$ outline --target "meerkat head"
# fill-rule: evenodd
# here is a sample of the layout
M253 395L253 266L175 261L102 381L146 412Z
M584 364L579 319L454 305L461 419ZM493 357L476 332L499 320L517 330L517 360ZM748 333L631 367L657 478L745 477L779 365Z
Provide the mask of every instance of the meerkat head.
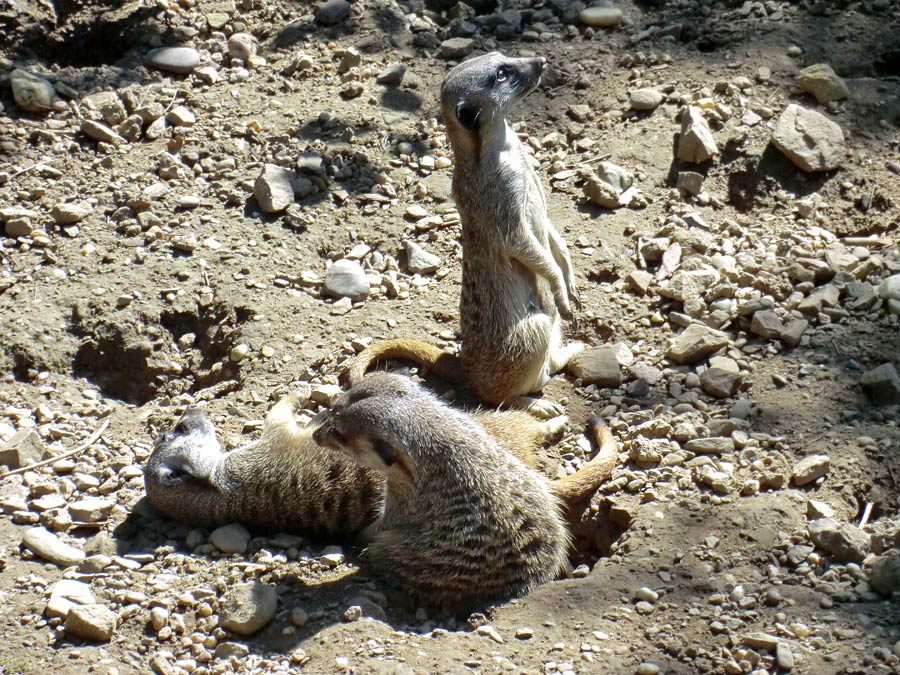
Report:
M456 66L445 76L441 88L441 113L453 139L462 136L478 137L484 132L503 122L512 106L537 86L546 62L543 57L529 58L510 58L496 51L470 59Z
M312 437L320 446L342 452L361 466L377 469L389 475L396 474L411 479L413 472L413 463L403 442L405 425L415 424L408 413L414 411L416 398L419 393L415 384L406 377L385 373L374 373L334 401L330 410L315 419L317 427Z
M216 436L215 428L202 407L189 406L173 428L160 434L156 439L153 452L148 461L146 469L147 478L167 487L180 485L192 481L208 481L222 456L221 446Z

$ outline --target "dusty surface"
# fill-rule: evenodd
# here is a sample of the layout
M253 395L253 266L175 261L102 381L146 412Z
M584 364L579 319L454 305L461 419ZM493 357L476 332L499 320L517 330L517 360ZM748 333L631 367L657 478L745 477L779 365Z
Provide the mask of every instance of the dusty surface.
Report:
M50 457L74 447L109 419L101 440L76 455L0 482L0 601L3 607L0 673L276 672L435 673L695 673L786 672L788 650L798 673L875 673L900 671L898 605L866 583L873 558L897 544L900 447L897 405L876 407L858 383L862 373L888 362L900 366L900 322L871 291L899 268L900 161L900 11L896 2L621 3L626 21L615 29L586 30L575 17L579 4L512 2L525 19L518 28L480 3L477 18L447 23L460 7L360 1L335 28L318 25L307 7L281 2L129 4L105 13L92 3L29 3L0 5L0 74L21 66L60 84L61 101L44 114L21 111L5 82L0 92L0 210L26 232L0 240L1 437L33 427ZM578 554L591 571L468 619L433 616L366 572L354 549L334 568L320 555L329 544L255 534L246 553L224 555L207 542L209 531L158 519L142 504L141 468L155 434L196 398L206 400L229 447L251 439L272 402L295 383L336 384L342 363L370 339L407 335L454 348L460 256L450 185L449 151L436 115L437 84L453 62L439 55L442 39L474 32L474 49L547 56L552 72L515 114L540 163L553 219L570 244L584 305L570 334L594 345L622 343L623 384L617 390L557 377L545 394L567 404L573 431L544 462L551 475L582 460L577 431L591 410L603 413L623 444L623 463L592 504ZM734 267L692 301L690 316L725 332L731 343L718 351L739 368L738 392L720 400L698 385L706 360L678 367L664 355L689 318L681 302L659 295L668 278L716 256L732 256ZM842 126L848 150L840 170L804 175L767 143L778 115L790 101L824 113ZM44 615L49 592L63 576L89 583L97 601L118 614L118 628L109 643L84 642ZM721 154L699 169L706 177L697 199L674 190L677 173L694 167L672 161L680 114L691 100L707 110ZM260 633L242 638L217 627L224 592L239 581L255 578L277 587L277 615ZM841 523L858 523L869 503L868 540L857 562L809 543L806 500L826 501ZM634 208L604 210L582 197L583 173L605 158L636 173L641 196ZM103 118L83 97L113 91L127 113L149 107L132 142L101 145L81 132L82 120ZM266 163L281 164L303 178L301 195L285 214L262 214L252 185ZM363 260L373 289L366 301L336 303L320 293L328 262L350 254ZM755 334L742 305L765 296L784 317L810 321L797 348ZM63 571L19 546L26 529L39 523L94 557ZM851 98L822 106L793 86L799 69L823 60L845 78ZM205 74L171 75L143 66L151 47L181 43L198 48ZM652 238L681 244L681 254L642 295L625 280L645 260L655 276ZM409 275L402 250L411 238L442 259L436 274ZM243 30L257 38L260 58L245 68L229 60L226 35ZM809 453L830 456L825 477L798 488L792 468ZM169 127L154 141L145 135L151 121L183 104L197 117L194 125ZM804 316L798 305L827 282L841 286L840 301ZM112 500L111 507L88 523L73 522L70 505L98 495ZM628 93L654 87L667 97L653 112L628 112ZM53 206L77 201L90 211L78 224L59 224ZM692 439L733 439L724 455L686 450ZM400 87L377 84L375 77L390 62L408 67ZM348 47L359 49L360 62L344 76L337 72ZM806 284L793 266L800 257L818 275ZM323 157L322 173L313 172L301 152ZM248 352L237 364L230 354L241 344ZM168 620L151 625L153 607Z

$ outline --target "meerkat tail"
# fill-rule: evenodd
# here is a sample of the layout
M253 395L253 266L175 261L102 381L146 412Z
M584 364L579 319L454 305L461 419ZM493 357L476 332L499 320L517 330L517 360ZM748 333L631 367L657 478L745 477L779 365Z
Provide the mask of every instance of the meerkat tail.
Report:
M354 386L360 382L371 367L380 361L390 359L402 359L411 361L452 383L464 382L464 371L458 358L432 345L417 340L400 338L382 341L369 346L356 356L345 373L348 386Z
M592 416L588 423L589 429L593 434L599 451L591 460L575 473L552 482L551 486L553 490L563 501L570 508L590 498L603 482L608 479L617 463L618 455L618 444L608 427L601 423L599 419Z

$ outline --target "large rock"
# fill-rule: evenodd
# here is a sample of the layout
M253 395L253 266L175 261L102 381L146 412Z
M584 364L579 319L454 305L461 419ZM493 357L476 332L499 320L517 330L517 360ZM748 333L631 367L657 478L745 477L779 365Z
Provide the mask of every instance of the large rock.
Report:
M74 521L85 523L95 523L105 521L109 516L116 502L113 498L89 497L76 501L69 505L69 512Z
M238 584L229 589L223 599L220 611L220 626L239 635L250 635L262 629L273 619L277 606L277 595L274 587L256 581Z
M823 518L812 521L808 526L810 538L816 546L832 555L837 561L861 563L869 551L870 543L870 536L859 528L847 523L840 523L832 518Z
M701 386L706 393L716 398L726 398L735 394L740 386L742 379L739 372L717 367L711 367L704 371L700 377Z
M896 554L879 557L872 565L869 580L870 586L877 592L889 597L894 593L900 591L900 555Z
M819 103L826 103L847 98L849 94L849 90L844 82L828 64L814 64L800 71L797 78L797 84L800 89L813 95Z
M729 338L726 333L698 324L691 324L680 334L674 339L666 354L667 358L680 365L686 365L693 364L729 344Z
M46 80L21 69L14 69L9 78L14 100L19 107L30 112L49 112L53 103L56 99L55 91L52 84Z
M15 469L34 464L42 460L45 454L45 447L39 435L32 429L21 429L0 447L0 464L11 469Z
M656 89L652 88L640 88L629 93L629 104L631 109L637 111L650 111L654 110L661 104L664 99L664 95Z
M703 163L718 154L718 148L709 126L699 108L691 106L682 115L681 130L677 148L677 159L687 162L696 163Z
M461 59L471 53L474 47L474 40L470 38L460 37L455 37L443 41L440 46L440 56L449 59Z
M87 556L83 551L62 541L53 533L43 527L36 527L26 530L21 544L40 557L63 567L68 567L79 563Z
M83 582L67 579L63 579L54 584L44 614L49 618L60 618L65 619L71 609L76 606L92 604L96 602L89 585Z
M356 260L342 259L334 262L327 272L323 287L324 294L336 298L349 298L354 301L364 299L368 296L370 289L370 284L363 268Z
M254 183L254 195L262 210L267 213L277 213L283 211L294 202L294 192L292 183L293 173L282 167L274 164L265 164L262 171Z
M863 374L859 381L875 403L880 404L887 404L900 403L900 378L893 364L885 363Z
M820 172L833 170L842 164L845 152L844 137L840 126L818 112L806 109L796 104L791 104L784 111L778 121L772 135L772 143L797 167L808 172Z
M349 14L351 10L351 4L345 0L327 0L319 6L315 12L314 17L319 24L326 26L336 25L345 19Z
M102 604L74 605L67 614L64 626L67 634L80 638L100 642L108 642L114 634L118 621L118 615Z
M575 377L581 380L585 385L594 384L604 387L618 387L622 381L622 375L617 354L618 350L613 346L605 345L584 350L571 359L567 366L567 370Z
M801 486L814 482L828 473L830 466L830 456L823 454L815 454L804 458L793 467L792 476L796 485Z
M148 64L158 69L177 74L187 74L191 72L199 65L200 57L196 49L188 47L165 47L153 50L146 57Z

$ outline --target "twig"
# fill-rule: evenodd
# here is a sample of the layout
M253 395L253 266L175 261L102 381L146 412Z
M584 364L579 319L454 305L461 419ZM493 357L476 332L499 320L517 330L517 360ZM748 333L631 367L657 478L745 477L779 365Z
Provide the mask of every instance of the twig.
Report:
M867 502L864 509L860 522L858 526L861 530L867 523L871 515L873 507L873 502Z
M8 471L4 474L0 478L5 478L9 476L21 473L47 465L76 454L91 446L99 439L110 423L109 417L103 423L88 439L74 448L63 453L34 464Z

